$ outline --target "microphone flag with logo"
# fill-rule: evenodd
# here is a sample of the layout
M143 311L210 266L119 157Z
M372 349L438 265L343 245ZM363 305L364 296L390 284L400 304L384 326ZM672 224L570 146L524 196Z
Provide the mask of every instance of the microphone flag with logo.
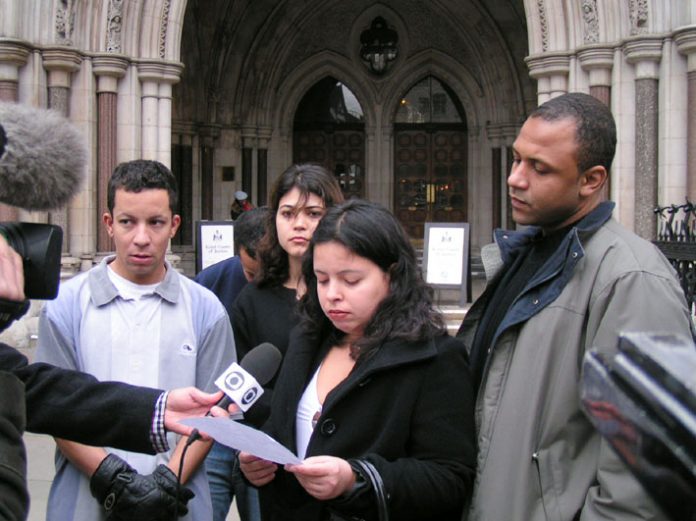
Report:
M277 348L269 343L262 343L249 351L239 364L234 362L216 379L215 385L227 395L217 405L224 408L232 401L245 413L259 398L264 392L263 385L269 382L278 370L282 356Z

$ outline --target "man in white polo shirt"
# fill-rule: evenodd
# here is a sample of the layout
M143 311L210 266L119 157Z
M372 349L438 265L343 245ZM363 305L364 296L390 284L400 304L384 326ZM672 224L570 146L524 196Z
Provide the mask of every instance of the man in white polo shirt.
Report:
M113 380L168 389L190 385L206 390L213 390L215 377L236 358L232 331L226 312L214 294L178 273L164 260L169 241L175 234L182 220L175 213L177 202L176 181L170 170L157 161L135 160L117 166L110 180L108 190L108 211L102 219L115 245L116 254L105 259L95 268L62 284L58 298L45 304L40 320L37 360L90 373L102 380ZM49 498L47 521L71 521L108 519L173 519L172 512L158 505L158 495L176 493L176 478L184 442L171 433L162 443L176 448L155 457L107 448L92 447L59 439L55 476ZM209 446L209 442L195 442L187 451L181 480L196 496L188 504L189 513L183 519L211 519L212 513L206 477L202 463ZM143 491L155 487L148 500L138 503ZM117 476L134 477L125 488Z

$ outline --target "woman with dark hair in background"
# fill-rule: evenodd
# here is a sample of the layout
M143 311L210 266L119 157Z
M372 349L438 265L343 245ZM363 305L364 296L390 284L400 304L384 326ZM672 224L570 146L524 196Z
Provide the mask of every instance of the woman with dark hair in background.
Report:
M260 261L259 271L253 283L246 286L236 300L232 315L232 322L238 354L240 361L248 351L263 342L270 342L285 354L290 330L299 322L296 312L298 299L305 292L302 280L302 257L307 249L315 229L328 208L344 200L336 179L321 166L312 164L293 165L283 172L275 182L269 204L270 210L266 223L266 230L257 247L257 255Z
M259 488L263 521L289 520L314 521L342 518L413 520L432 519L458 521L472 489L475 461L473 397L464 345L447 334L441 315L433 307L431 293L421 277L414 250L396 218L383 207L363 201L353 200L328 210L314 234L302 271L308 289L301 300L301 325L294 329L275 389L270 418L263 429L303 459L303 463L283 468L244 452L240 453L241 468L248 480Z
M266 230L257 247L257 258L260 262L255 280L244 288L235 301L231 316L238 357L242 359L249 350L264 342L272 343L284 354L288 346L289 333L299 320L297 313L298 298L305 292L302 280L302 257L307 249L314 230L328 208L344 200L337 180L321 166L312 164L291 165L275 181L269 205L270 209L265 226ZM267 419L275 380L266 385L264 396L245 414L246 422L259 428ZM257 502L254 489L249 486L247 513L241 521L258 521Z

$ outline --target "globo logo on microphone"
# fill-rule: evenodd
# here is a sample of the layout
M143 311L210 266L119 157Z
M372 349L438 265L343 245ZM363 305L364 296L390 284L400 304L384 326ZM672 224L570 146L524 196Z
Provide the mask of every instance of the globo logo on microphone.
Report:
M233 402L237 404L242 411L246 412L264 392L262 387L253 376L238 364L234 363L223 373L218 378L214 384L227 395Z
M254 403L259 395L258 390L257 388L251 388L246 392L242 398L242 403L246 405L246 404L250 405Z
M244 385L245 381L244 374L238 371L233 371L226 377L225 382L227 388L231 390L236 390L240 388Z

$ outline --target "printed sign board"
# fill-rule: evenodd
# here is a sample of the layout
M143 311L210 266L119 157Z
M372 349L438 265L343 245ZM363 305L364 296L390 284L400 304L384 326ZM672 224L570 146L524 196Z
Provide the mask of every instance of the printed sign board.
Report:
M196 236L196 271L197 273L203 269L222 260L234 256L234 221L198 221L196 227L197 231Z
M425 223L424 251L423 256L423 269L425 281L433 287L451 289L461 289L463 297L469 294L469 254L470 246L469 223Z

